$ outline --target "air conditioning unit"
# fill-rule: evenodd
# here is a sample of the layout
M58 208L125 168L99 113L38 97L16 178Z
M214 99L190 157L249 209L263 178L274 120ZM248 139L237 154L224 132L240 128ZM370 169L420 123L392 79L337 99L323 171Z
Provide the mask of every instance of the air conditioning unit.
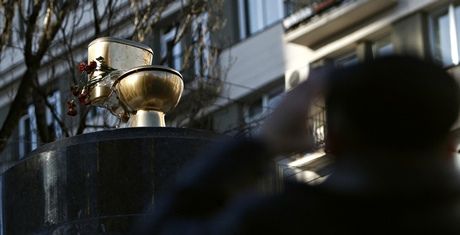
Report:
M294 69L288 70L285 72L285 90L288 91L300 84L303 81L307 79L309 72L309 67L308 65L304 65L304 66Z

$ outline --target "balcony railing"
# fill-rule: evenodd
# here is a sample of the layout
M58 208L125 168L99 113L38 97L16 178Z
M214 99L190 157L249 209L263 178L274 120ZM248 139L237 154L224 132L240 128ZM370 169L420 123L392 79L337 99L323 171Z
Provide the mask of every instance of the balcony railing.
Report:
M286 17L283 22L283 26L287 29L291 29L296 27L303 23L333 7L341 4L348 1L342 0L312 0L302 1L290 0L286 0L285 3Z
M323 107L316 112L308 118L309 128L309 133L311 133L314 139L315 149L319 149L324 148L325 143L327 126L326 123L326 112ZM241 126L236 127L226 131L223 133L237 136L243 136L250 137L256 135L260 129L265 120L269 115L266 115L258 119L252 121Z
M310 133L312 133L314 139L315 145L318 149L324 147L325 143L327 126L326 125L326 112L324 108L322 108L317 112L309 117L309 122Z

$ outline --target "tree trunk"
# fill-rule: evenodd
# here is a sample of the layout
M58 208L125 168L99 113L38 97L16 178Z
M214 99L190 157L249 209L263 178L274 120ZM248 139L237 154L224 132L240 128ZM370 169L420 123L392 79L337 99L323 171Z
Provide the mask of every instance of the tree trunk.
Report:
M48 128L47 121L46 113L47 109L46 104L45 97L41 95L38 89L40 89L38 84L36 84L35 83L35 87L32 92L33 103L35 108L36 124L38 133L40 137L41 142L44 143L48 143L54 140ZM37 83L37 74L35 74L35 76L33 80Z
M20 118L25 114L25 110L27 110L28 98L31 93L33 81L32 79L34 74L37 74L37 68L29 67L21 78L19 86L17 92L13 101L10 106L10 109L0 131L0 152L3 151L6 146L8 139L11 135L18 125Z

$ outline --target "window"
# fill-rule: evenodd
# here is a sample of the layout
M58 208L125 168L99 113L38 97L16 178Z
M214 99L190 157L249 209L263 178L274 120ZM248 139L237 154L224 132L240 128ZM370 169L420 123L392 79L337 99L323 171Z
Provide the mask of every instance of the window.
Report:
M175 43L177 27L172 27L172 28L164 32L161 37L161 58L166 58L165 63L167 65L177 70L181 70L182 64L182 46L180 42L176 42Z
M19 159L23 158L28 153L37 148L38 144L38 139L36 123L35 116L35 109L34 105L29 105L27 110L27 114L20 119L19 124Z
M266 94L258 98L247 104L244 108L244 113L245 121L247 124L264 118L265 117L274 110L279 103L282 98L284 88L277 88Z
M392 54L394 53L394 46L391 40L391 36L387 36L383 38L374 42L372 46L372 50L374 58L391 55Z
M434 59L441 63L443 66L456 65L459 63L459 45L460 31L460 6L455 6L451 4L447 8L440 11L436 12L432 15L431 27L432 31L431 37L432 41L432 52Z
M352 52L339 57L334 60L335 65L338 67L345 67L353 65L358 63L359 61L359 60L355 52Z
M264 111L264 105L263 98L261 97L257 99L246 105L245 110L245 122L248 123L249 123L262 117L262 115Z
M316 104L312 110L311 111L311 116L308 117L311 130L314 138L315 144L315 145L319 147L323 147L325 143L326 131L326 112L324 104Z
M297 6L297 1L289 0L285 0L283 1L284 9L284 15L285 17L290 15L296 12L296 11L300 9Z
M51 131L48 133L54 133L54 134L57 140L58 139L62 137L62 131L60 126L57 120L53 116L53 115L52 111L48 108L47 109L46 116L48 129ZM56 116L57 115L59 119L60 118L62 117L62 108L60 103L61 99L60 91L55 91L49 96L47 98L50 105L52 106Z
M19 145L18 143L19 151L19 157L20 159L24 157L30 152L34 150L38 147L40 143L38 135L38 130L36 124L35 108L33 104L30 104L27 110L27 114L20 119L18 128L19 130ZM60 126L58 122L54 116L55 114L58 118L62 118L62 107L60 102L61 98L60 91L56 91L47 97L48 102L53 108L54 115L48 107L46 110L46 121L49 132L51 134L57 139L62 137L62 131Z
M250 136L256 134L260 131L261 124L263 123L265 119L275 108L279 103L283 95L284 88L280 88L272 90L272 91L259 97L255 99L243 106L244 121L245 123L244 127L240 130L246 135Z
M207 12L200 15L193 21L192 26L192 35L194 46L193 44L194 64L194 70L196 76L201 76L205 77L209 76L210 58L210 53L211 46L210 33L207 25L208 21L208 14Z
M282 99L283 95L283 90L285 89L279 88L278 88L267 95L266 100L267 109L270 109L267 111L271 112L276 108Z
M284 13L283 0L273 0L269 1L263 0L238 0L239 17L240 33L240 38L243 39L250 35L260 31L272 24L283 18Z

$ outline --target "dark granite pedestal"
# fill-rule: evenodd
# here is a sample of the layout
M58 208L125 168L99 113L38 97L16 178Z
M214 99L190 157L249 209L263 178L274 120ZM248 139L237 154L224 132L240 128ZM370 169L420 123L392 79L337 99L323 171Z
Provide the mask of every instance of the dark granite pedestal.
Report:
M146 209L153 206L158 192L166 189L175 178L177 171L189 160L194 157L199 149L214 139L215 135L202 131L173 128L127 128L108 131L104 131L68 138L43 146L31 153L28 157L5 172L2 177L3 217L3 230L5 234L128 234L134 221L142 217Z

